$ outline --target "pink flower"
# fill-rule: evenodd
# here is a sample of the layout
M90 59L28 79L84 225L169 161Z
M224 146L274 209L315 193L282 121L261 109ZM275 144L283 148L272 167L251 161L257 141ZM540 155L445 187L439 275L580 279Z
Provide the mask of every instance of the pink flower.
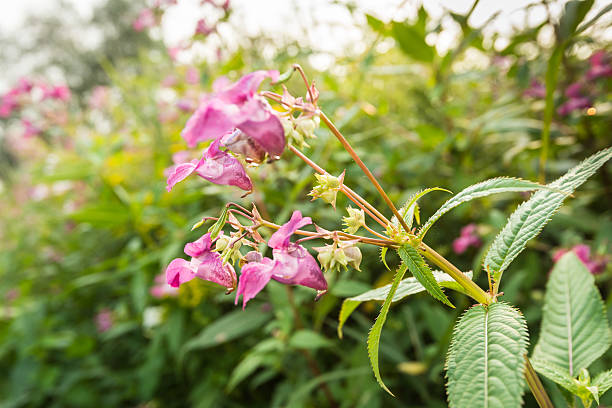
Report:
M570 85L566 88L565 93L566 97L571 98L579 98L583 96L582 91L582 84L579 82L575 82Z
M156 23L156 19L154 13L151 9L146 8L142 10L132 24L133 29L137 31L142 31L147 28L153 27Z
M174 86L177 82L177 80L176 76L172 75L167 75L163 80L161 84L164 87L170 87Z
M107 331L113 326L114 320L111 309L105 308L100 310L95 317L95 322L98 332L102 333Z
M175 47L169 47L168 50L168 54L170 57L172 61L176 61L180 52L182 51L182 47L178 46L173 46Z
M10 92L3 96L0 105L0 118L6 118L10 116L14 110L16 110L19 106L19 104L16 95Z
M58 86L52 86L50 87L46 86L42 86L43 90L43 100L48 99L54 99L63 101L67 101L71 98L71 93L68 87L64 85L60 85Z
M530 87L526 89L523 93L524 96L538 99L542 99L545 98L546 94L546 89L544 85L542 83L535 79L533 79L530 84Z
M580 110L587 108L591 106L591 101L589 98L580 96L582 97L570 98L565 102L557 109L557 113L561 116L566 116L575 111Z
M313 223L309 217L303 217L299 211L294 211L290 220L274 233L268 242L268 246L273 248L273 259L253 256L254 260L246 264L242 269L236 295L235 301L237 305L240 295L243 295L243 309L249 300L255 297L266 285L271 278L285 284L300 285L319 290L327 290L327 282L317 262L304 247L290 241L290 236L301 227Z
M586 75L587 79L590 80L605 77L612 77L612 65L610 65L609 61L606 57L606 54L604 50L599 51L594 53L590 58L590 62L591 66Z
M204 19L203 18L199 20L198 21L196 25L195 34L193 35L197 35L199 34L204 36L208 36L210 33L214 32L215 28L213 27L209 27L206 23Z
M88 104L91 108L96 109L101 109L108 102L109 94L109 88L104 86L96 86L93 90L89 98Z
M14 88L19 94L28 93L32 90L33 86L33 81L28 78L23 77L18 80L17 86Z
M561 248L554 252L552 256L553 262L556 263L562 256L571 251L582 261L590 272L595 275L602 273L605 269L609 259L607 256L597 255L591 258L591 252L590 247L584 244L579 244L569 249Z
M200 80L199 73L198 69L194 67L189 67L186 72L185 77L187 83L192 84L198 84Z
M178 288L170 286L166 283L165 278L165 274L161 273L156 276L154 280L154 285L150 289L150 294L154 297L160 299L166 297L176 297L179 293Z
M184 98L177 101L176 105L178 109L184 112L192 112L194 109L194 105L193 101L189 99Z
M190 262L180 258L173 259L166 269L166 282L172 287L177 288L182 284L191 280L196 277L205 280L219 284L227 288L232 289L236 287L236 275L233 266L229 264L224 264L219 253L212 251L212 243L211 234L207 233L197 240L185 245L184 252L188 255L192 257Z
M481 246L482 242L477 234L477 228L475 224L468 224L462 228L461 232L459 237L454 240L452 244L453 250L456 254L461 254L471 247L475 247L476 248Z
M259 86L266 77L276 80L278 76L278 71L256 71L243 77L233 85L225 78L220 78L213 84L214 94L206 98L188 121L181 134L191 148L199 142L219 138L236 128L244 132L251 140L253 144L257 145L272 157L280 156L285 148L285 137L283 128L280 121L266 101L256 93Z
M194 172L204 179L219 185L232 185L247 191L252 191L252 183L241 162L237 159L228 153L219 149L221 139L216 139L208 148L201 159L177 165L167 180L167 191L170 192L173 187L177 182L181 181Z
M41 131L41 129L34 125L28 120L26 119L22 119L21 121L22 125L24 128L23 137L28 138L38 135Z

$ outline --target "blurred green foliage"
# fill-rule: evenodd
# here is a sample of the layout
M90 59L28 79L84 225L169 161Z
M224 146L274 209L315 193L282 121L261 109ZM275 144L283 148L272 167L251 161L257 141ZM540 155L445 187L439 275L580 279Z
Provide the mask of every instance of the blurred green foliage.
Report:
M198 99L221 74L236 80L241 74L260 68L284 70L299 61L321 90L320 107L335 121L396 203L402 203L419 189L436 185L456 192L475 182L501 175L537 179L543 127L551 119L547 175L549 181L589 155L611 144L610 78L591 82L595 115L579 111L562 117L553 109L563 103L565 88L585 77L591 52L610 46L599 41L597 22L567 42L570 21L557 25L557 40L552 48L539 41L540 32L557 20L513 32L501 51L482 32L488 26L472 27L468 15L449 13L434 21L422 7L409 21L384 22L347 5L364 33L365 52L338 57L332 69L319 72L308 65L312 51L290 40L283 44L266 37L242 38L240 46L219 60L198 62L199 83L185 81L187 66L172 62L161 43L131 29L129 20L112 17L130 2L113 1L105 8L116 35L94 52L60 53L63 41L53 41L53 56L65 60L68 83L75 84L73 101L62 108L68 120L48 126L40 136L27 139L15 137L15 117L1 124L2 196L0 203L0 349L0 407L91 407L95 406L198 407L380 407L384 406L445 407L444 360L455 320L469 303L464 295L449 294L457 310L450 311L421 294L394 305L381 340L379 359L386 383L398 397L394 400L377 386L370 369L364 340L381 303L364 302L345 325L343 341L336 338L337 317L342 299L391 282L392 274L382 266L377 249L363 246L362 272L351 270L336 275L329 293L315 304L311 290L272 283L242 312L220 287L196 279L181 287L178 297L155 298L149 291L170 260L182 254L183 245L200 235L190 227L204 216L216 216L226 201L256 202L264 217L283 224L297 208L324 228L339 228L347 198L339 196L336 211L321 202L304 200L314 180L310 169L287 152L281 160L250 172L257 191L244 201L235 190L192 178L166 194L164 169L172 164L172 154L186 149L179 133L190 115L175 107L180 98ZM585 242L598 254L612 254L612 169L604 167L568 201L541 235L507 272L503 298L523 310L535 345L552 250ZM472 202L444 217L428 235L428 243L460 267L480 273L484 250L472 249L461 255L452 253L451 243L464 225L475 222L486 247L523 196L504 195ZM385 205L332 135L320 128L307 154L333 175L346 170L345 183L382 210ZM431 44L446 17L451 19L460 33L453 48L441 56ZM547 109L545 99L524 96L533 79L555 86ZM596 278L610 317L611 266ZM431 215L447 196L432 193L421 204L421 213ZM101 105L86 104L95 85L111 84ZM562 395L552 383L544 381L557 406L564 406ZM294 76L287 85L294 95L304 94L303 84ZM552 57L559 58L555 80L549 79ZM600 372L612 363L609 353L594 371ZM110 327L100 327L100 314L110 318ZM276 43L272 56L259 51ZM536 407L532 396L526 396L525 406ZM390 253L386 259L391 266L399 264ZM99 67L89 71L70 66Z

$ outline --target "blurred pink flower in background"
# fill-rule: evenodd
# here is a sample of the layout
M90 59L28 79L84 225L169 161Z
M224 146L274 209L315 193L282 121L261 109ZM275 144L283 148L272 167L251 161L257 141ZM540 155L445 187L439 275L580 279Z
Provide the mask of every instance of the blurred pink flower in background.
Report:
M161 85L164 87L170 87L174 86L177 82L177 77L173 75L167 75L162 81Z
M166 297L174 297L178 296L179 292L179 287L173 287L167 284L166 281L165 273L163 272L156 276L154 280L154 285L150 289L150 294L154 297L160 299Z
M133 21L132 26L134 30L138 31L142 31L147 28L153 27L156 23L156 19L153 10L147 8L142 10L135 20Z
M198 34L206 36L215 31L215 27L213 27L209 26L203 18L202 18L197 21L195 32L194 36L195 35L199 35Z
M67 101L71 98L71 93L69 89L66 85L61 85L53 86L41 85L43 92L42 100L49 99L54 99L63 101Z
M199 83L200 78L199 77L199 72L197 68L193 67L189 67L186 72L185 77L186 82L190 84L195 84Z
M593 53L590 59L590 68L586 75L587 79L590 80L605 77L612 77L612 66L609 59L606 54L604 50L600 50L600 51Z
M111 309L105 308L96 313L95 320L96 327L99 333L102 333L107 331L113 326L114 320Z
M193 112L195 108L195 103L191 100L186 98L182 98L177 101L176 105L178 109L184 112Z
M94 109L100 109L106 105L108 101L110 92L108 87L102 86L96 86L93 90L88 101L89 106Z
M539 81L535 79L533 79L530 84L529 88L526 89L523 93L524 96L538 99L542 99L545 98L546 94L546 89L544 85Z
M605 270L606 266L610 259L604 255L599 255L591 256L591 250L589 246L584 244L578 244L570 249L562 248L555 251L552 256L552 260L556 263L562 256L571 251L582 261L590 272L595 275L601 273Z
M453 250L456 254L461 254L466 251L470 247L474 247L476 248L481 246L482 242L477 233L477 228L475 224L468 224L461 229L460 236L454 240L452 244Z
M32 124L28 119L22 118L21 123L23 127L23 137L27 138L35 136L41 133L41 129L38 127Z

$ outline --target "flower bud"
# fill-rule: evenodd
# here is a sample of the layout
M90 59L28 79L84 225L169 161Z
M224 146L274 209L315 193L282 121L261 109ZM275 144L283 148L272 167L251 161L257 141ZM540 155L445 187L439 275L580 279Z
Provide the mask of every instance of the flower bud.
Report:
M303 137L307 139L312 138L316 138L314 132L318 125L317 121L318 117L301 117L296 120L296 131L300 133Z
M360 250L357 246L353 246L342 249L348 261L348 265L360 272L360 265L362 258L362 254Z
M322 198L326 202L330 203L335 209L335 204L338 191L340 191L341 187L343 183L344 175L344 171L338 178L329 174L315 174L317 181L313 190L309 193L314 199L318 198Z
M221 252L223 252L227 247L230 241L230 238L226 236L222 235L215 241L215 247L216 251Z
M365 225L365 215L363 209L356 209L349 207L346 209L349 215L347 217L343 217L343 222L347 227L343 230L349 234L353 234L358 231L360 227Z

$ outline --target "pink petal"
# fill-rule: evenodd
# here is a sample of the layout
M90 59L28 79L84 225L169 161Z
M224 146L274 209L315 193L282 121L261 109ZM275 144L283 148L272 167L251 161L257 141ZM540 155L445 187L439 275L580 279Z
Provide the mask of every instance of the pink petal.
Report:
M204 253L210 250L212 242L210 233L206 233L197 240L193 242L185 244L184 251L187 255L194 257L198 257Z
M178 287L182 284L191 280L196 276L189 262L180 258L178 258L171 261L166 270L166 281L170 286L174 287Z
M245 170L242 164L239 160L227 153L219 150L220 139L216 139L210 146L203 157L198 164L195 171L201 177L216 184L223 185L232 185L247 191L252 190L252 183Z
M244 76L234 84L230 85L226 83L217 83L214 90L219 93L219 97L225 101L232 104L242 104L254 96L262 81L266 78L271 78L273 82L277 80L279 75L279 71L271 70L267 71L259 70L248 74ZM221 90L221 85L226 85L222 88Z
M237 108L215 99L211 99L203 102L194 113L187 122L185 127L180 135L185 139L189 147L195 147L198 142L219 138L235 127L234 122L228 113Z
M175 166L171 174L167 179L167 186L166 188L169 193L175 184L181 181L191 174L196 168L196 162L195 160L189 163L185 163Z
M312 221L310 217L302 217L301 212L297 210L294 211L290 220L286 223L277 231L271 236L268 242L268 246L275 249L286 248L289 244L291 235L300 228L306 225L312 224Z
M197 268L196 276L201 279L219 284L227 288L231 288L235 287L236 277L235 272L232 266L228 264L224 264L219 253L206 251L196 259L200 262Z
M318 264L314 258L304 247L292 243L288 248L274 249L273 252L276 263L274 270L274 274L272 278L284 284L300 285L312 288L318 290L327 290L327 283L323 274Z
M250 137L257 141L269 155L273 157L281 155L285 149L286 141L283 127L278 117L266 108L260 108L265 110L257 116L264 117L260 120L247 119L238 124L237 127ZM253 118L257 117L256 114L248 117Z
M248 301L255 297L266 285L270 280L272 276L274 267L276 263L268 258L264 258L261 263L257 262L247 263L242 269L236 293L235 303L236 305L241 294L243 297L243 309L244 309Z
M581 261L586 264L590 261L590 251L591 253L590 247L584 244L578 244L580 245L575 245L572 249L572 250Z

